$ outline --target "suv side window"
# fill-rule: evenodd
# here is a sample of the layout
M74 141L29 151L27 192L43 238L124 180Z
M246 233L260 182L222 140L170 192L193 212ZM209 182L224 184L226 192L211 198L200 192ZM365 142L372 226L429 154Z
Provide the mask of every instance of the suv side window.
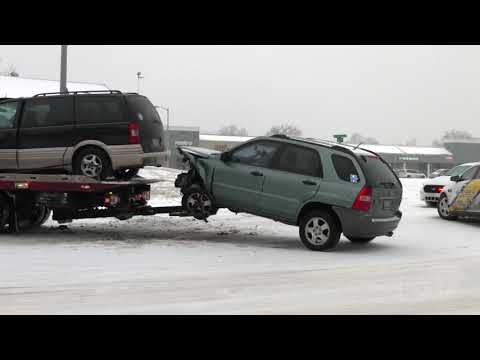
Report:
M269 167L277 151L280 146L280 143L267 141L255 141L239 148L231 152L231 160L232 162L244 164L254 166L265 167Z
M0 106L0 129L11 129L15 127L15 122L18 102L14 101L16 102L11 102L1 103Z
M323 178L323 170L320 157L317 151L306 147L288 144L285 144L275 164L276 169L288 172L309 176Z
M358 182L360 179L360 177L355 166L353 162L350 158L344 156L333 154L331 157L334 168L337 175L341 180L348 182ZM352 180L356 177L356 181Z
M77 125L90 124L125 122L124 102L122 97L118 96L87 96L81 95L76 97L78 118Z
M22 128L30 128L43 127L58 126L73 125L74 120L73 107L73 97L60 97L56 98L52 97L46 98L35 98L26 100L21 123Z

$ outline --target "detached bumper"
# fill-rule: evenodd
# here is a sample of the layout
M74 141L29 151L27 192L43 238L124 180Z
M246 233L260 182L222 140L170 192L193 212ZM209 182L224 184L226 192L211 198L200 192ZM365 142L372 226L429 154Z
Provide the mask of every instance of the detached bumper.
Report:
M374 216L350 209L340 208L334 207L333 209L337 214L340 220L344 234L348 236L364 237L381 236L387 235L392 232L397 228L402 216L401 211L397 211L394 216L384 218L374 217Z

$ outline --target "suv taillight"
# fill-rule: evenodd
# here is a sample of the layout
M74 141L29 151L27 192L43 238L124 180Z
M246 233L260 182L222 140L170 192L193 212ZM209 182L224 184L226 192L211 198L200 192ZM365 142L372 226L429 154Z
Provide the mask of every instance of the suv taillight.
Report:
M352 209L361 211L366 212L369 210L372 202L372 188L369 186L364 186L360 191L355 200L353 204Z
M128 125L128 140L129 144L139 144L140 142L140 134L139 127L137 122L130 122Z

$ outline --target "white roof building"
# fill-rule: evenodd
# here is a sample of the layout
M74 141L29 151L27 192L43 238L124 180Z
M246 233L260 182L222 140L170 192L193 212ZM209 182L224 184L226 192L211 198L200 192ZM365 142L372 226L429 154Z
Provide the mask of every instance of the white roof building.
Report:
M40 93L59 92L60 88L60 82L55 80L33 79L0 75L0 98L6 98L29 97ZM107 86L103 84L83 82L67 82L67 89L70 91L85 91L89 90L94 91L99 91L110 90Z

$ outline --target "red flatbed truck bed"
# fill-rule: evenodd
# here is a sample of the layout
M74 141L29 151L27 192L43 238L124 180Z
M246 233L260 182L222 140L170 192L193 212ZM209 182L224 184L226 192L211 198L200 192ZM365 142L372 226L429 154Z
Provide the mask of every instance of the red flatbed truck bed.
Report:
M136 216L144 216L167 213L173 216L188 216L181 206L152 207L147 204L150 198L150 185L163 180L137 178L127 181L99 181L85 176L69 175L25 174L17 173L0 173L0 231L17 232L39 226L45 222L53 212L52 219L61 223L71 222L75 219L109 217L113 217L123 220Z

